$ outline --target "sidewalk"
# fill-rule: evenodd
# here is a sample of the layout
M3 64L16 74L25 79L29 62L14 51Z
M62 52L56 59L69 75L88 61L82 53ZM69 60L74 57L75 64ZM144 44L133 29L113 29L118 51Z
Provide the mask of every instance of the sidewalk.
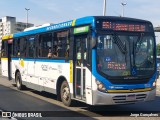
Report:
M157 80L157 91L160 91L160 78L158 79Z

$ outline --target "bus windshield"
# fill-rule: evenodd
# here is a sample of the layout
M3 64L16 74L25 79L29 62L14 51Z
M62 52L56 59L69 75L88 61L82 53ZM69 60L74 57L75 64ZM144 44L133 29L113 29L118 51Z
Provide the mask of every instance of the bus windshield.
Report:
M154 72L155 68L154 46L154 37L150 35L146 34L135 34L137 33L129 34L118 33L114 34L99 34L97 37L97 67L98 71L108 76L119 76L123 77L128 76L143 76L150 75Z

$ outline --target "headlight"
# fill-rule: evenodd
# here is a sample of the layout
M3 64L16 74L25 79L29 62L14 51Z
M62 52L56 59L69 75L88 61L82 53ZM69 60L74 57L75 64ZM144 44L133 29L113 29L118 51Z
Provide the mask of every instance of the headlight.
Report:
M152 87L156 87L156 81L154 81L152 85Z
M106 88L105 88L104 84L97 80L96 79L97 89L98 90L102 92L107 92Z
M156 84L158 84L156 82L158 81L154 81L152 85L152 90L156 88Z

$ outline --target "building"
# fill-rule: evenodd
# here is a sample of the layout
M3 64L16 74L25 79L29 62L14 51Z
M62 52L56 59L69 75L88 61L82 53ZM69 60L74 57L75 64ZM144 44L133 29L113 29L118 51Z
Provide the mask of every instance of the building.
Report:
M16 19L16 17L6 16L4 18L3 16L1 20L0 18L0 37L2 37L2 36L11 34L22 31L26 28L26 23L21 22L17 22ZM27 26L30 27L34 26L34 24L28 23Z
M16 21L16 17L6 16L4 18L3 16L0 20L0 51L1 49L1 42L2 44L1 40L2 36L11 34L22 31L26 28L26 24L28 27L31 27L35 25L30 23L27 24L22 22L18 22Z
M155 32L160 32L160 26L154 28Z
M14 33L24 31L25 28L26 30L26 23L20 22L16 22L15 31ZM34 25L34 24L29 23L27 24L28 28L31 27L35 26Z

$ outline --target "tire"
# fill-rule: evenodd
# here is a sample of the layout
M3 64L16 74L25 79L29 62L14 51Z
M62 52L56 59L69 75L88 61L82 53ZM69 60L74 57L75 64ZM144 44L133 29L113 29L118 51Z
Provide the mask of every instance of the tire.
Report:
M22 81L20 72L17 72L16 74L16 78L15 79L16 85L18 90L24 90L26 88L24 87L26 86L22 85Z
M64 105L69 106L71 106L73 101L72 102L70 91L69 86L67 82L68 81L63 81L61 86L60 93L61 99Z

